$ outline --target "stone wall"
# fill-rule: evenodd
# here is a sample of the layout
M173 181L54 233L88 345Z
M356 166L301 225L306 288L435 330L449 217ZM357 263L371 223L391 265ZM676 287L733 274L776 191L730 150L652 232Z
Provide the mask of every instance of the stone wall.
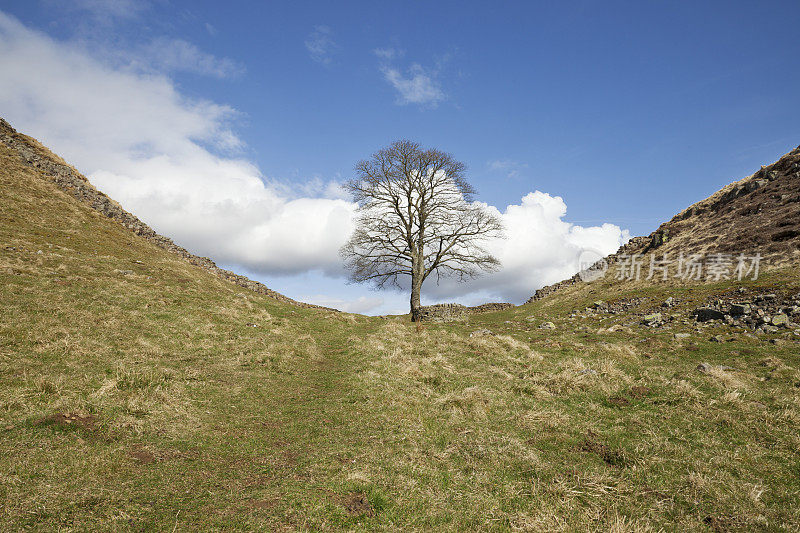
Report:
M479 313L497 311L503 310L511 308L516 307L514 304L508 303L487 303L476 306L468 307L469 313Z
M464 305L453 303L447 303L443 304L436 304L428 306L422 306L420 310L420 321L441 322L461 320L466 319L469 314L469 309Z
M510 303L488 303L476 306L470 307L455 303L444 303L421 307L421 320L424 321L444 322L449 321L464 320L471 314L496 311L508 309L516 306Z

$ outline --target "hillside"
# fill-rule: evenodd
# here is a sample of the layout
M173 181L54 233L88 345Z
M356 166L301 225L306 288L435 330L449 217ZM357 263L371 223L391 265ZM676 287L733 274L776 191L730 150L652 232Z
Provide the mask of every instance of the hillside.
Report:
M170 239L160 235L133 215L124 210L120 205L95 188L83 175L34 139L19 133L6 121L0 117L0 142L26 164L36 169L40 176L50 180L61 189L101 214L117 222L125 228L161 248L232 283L285 302L304 307L320 307L315 305L297 302L269 289L260 283L218 267L210 258L197 256L177 245Z
M77 171L5 126L0 161L0 529L49 531L344 530L548 531L795 530L800 526L798 460L800 441L800 357L794 323L756 334L715 320L702 325L687 317L691 309L727 294L753 298L773 292L789 300L800 292L796 270L777 266L757 280L675 284L581 284L526 305L418 328L402 320L358 316L302 306L263 290L254 291L194 260L93 206L116 204L84 184L64 186L50 165L77 180ZM643 324L640 315L669 297L677 301L668 312L680 317L655 327ZM630 304L589 312L596 299ZM41 160L8 145L25 141Z
M620 259L640 253L644 265L648 265L651 255L657 259L676 258L682 253L686 256L697 254L706 258L719 254L729 255L733 261L740 253L750 257L759 254L762 258L761 269L765 271L800 264L800 146L769 166L763 166L751 175L728 185L708 198L694 204L677 214L669 221L662 224L647 237L635 237L596 267L618 264ZM581 281L582 277L576 274L572 278L538 290L528 302L543 298L563 288Z

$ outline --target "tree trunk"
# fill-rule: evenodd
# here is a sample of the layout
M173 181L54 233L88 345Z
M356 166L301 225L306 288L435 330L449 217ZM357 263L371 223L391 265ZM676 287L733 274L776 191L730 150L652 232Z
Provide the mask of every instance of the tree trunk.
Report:
M415 272L412 276L411 285L411 296L410 300L411 314L411 318L412 322L416 322L420 321L420 298L422 282L422 276Z
M412 273L411 280L411 295L410 302L412 322L419 322L421 318L420 313L420 302L421 288L423 280L423 274L422 270L423 264L421 250L412 250L412 263L411 268Z

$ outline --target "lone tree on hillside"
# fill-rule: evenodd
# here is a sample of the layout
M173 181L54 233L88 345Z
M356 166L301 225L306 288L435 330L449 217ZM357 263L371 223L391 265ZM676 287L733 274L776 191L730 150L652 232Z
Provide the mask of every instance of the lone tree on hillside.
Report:
M500 262L483 248L484 241L502 234L502 223L489 210L472 202L473 189L464 177L466 166L447 153L434 149L423 149L414 141L400 140L374 153L370 159L359 162L355 168L357 176L345 185L359 206L355 231L340 252L353 281L371 283L377 288L393 285L399 287L398 278L409 275L411 288L410 304L412 321L420 319L420 295L423 282L435 272L438 282L441 277L453 276L462 281L475 277L482 271L497 270Z

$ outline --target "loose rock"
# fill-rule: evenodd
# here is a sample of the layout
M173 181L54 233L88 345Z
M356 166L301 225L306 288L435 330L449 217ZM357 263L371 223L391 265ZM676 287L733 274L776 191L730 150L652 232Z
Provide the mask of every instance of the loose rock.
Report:
M697 320L703 322L711 320L722 320L725 315L721 311L708 307L703 308L699 308L694 311Z

